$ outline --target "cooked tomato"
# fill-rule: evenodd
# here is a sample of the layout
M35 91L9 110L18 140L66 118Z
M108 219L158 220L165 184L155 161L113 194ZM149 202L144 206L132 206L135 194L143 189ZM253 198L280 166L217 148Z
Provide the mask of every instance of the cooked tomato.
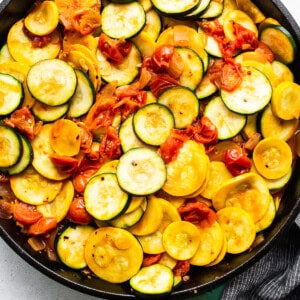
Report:
M211 122L209 118L203 116L191 125L187 127L187 132L191 132L191 138L197 142L208 146L215 145L218 141L218 131L216 126Z
M162 45L158 47L157 47L154 52L151 59L151 67L154 72L156 72L167 71L170 65L171 60L174 54L174 46L170 45Z
M197 224L202 227L207 227L212 225L216 220L216 213L204 203L196 200L189 200L184 203L185 204L178 208L178 211L181 216L183 221L184 220L190 222L194 224Z
M90 223L93 219L91 215L87 212L85 208L84 201L83 197L77 197L75 198L74 198L70 206L67 217L69 219L73 222L77 224L86 225Z
M190 268L190 264L188 260L183 260L185 261L177 261L177 262L173 270L174 275L177 276L184 276L189 272Z
M230 140L225 140L227 141L222 141L216 144L213 148L208 154L210 161L222 161L224 160L224 156L226 152L229 148L237 148L237 150L240 146L236 143L235 142Z
M87 35L92 33L99 27L101 23L101 19L100 12L98 9L89 7L84 7L86 8L81 8L73 11L71 15L71 24L74 30L78 32L82 35Z
M31 33L24 25L23 30L23 31L27 37L31 40L32 46L34 48L41 48L48 44L51 40L51 35L38 36Z
M118 65L122 64L124 60L129 54L132 48L132 44L130 41L122 40L117 40L110 38L103 33L102 32L99 38L98 47L104 56L106 56L109 61L114 64Z
M150 82L150 89L152 93L155 97L159 97L160 94L165 90L171 87L180 85L179 84L179 81L170 76L170 75L162 73L162 74L155 75Z
M18 202L14 205L14 209L13 214L16 221L19 222L24 225L28 225L32 224L36 222L44 216L38 211L37 211L35 206L31 205L22 202Z
M208 72L211 83L212 82L219 88L227 90L227 91L231 91L235 89L241 84L243 76L242 73L240 64L235 63L232 59L227 59L226 61L222 60L217 60L209 67Z
M88 168L86 169L76 173L73 178L72 182L74 186L75 191L80 194L83 194L85 187L89 179L96 173L97 169L93 168L88 169Z
M251 165L252 164L251 160L246 154L241 147L239 148L228 148L224 155L224 162L226 166L232 175L235 176L245 173L250 171Z
M146 254L145 252L144 256L142 266L143 264L143 267L149 266L156 263L161 259L162 255L162 253L158 254Z
M6 125L16 129L17 130L23 134L29 139L32 140L35 136L41 127L42 126L42 122L35 122L35 119L31 112L27 106L25 106L13 112L10 116L10 117L5 119L4 121Z
M50 155L50 158L53 163L54 164L63 172L68 174L72 174L78 167L79 162L78 159L72 157L66 156L62 156L55 153L54 153Z
M121 146L120 141L118 135L117 129L111 126L108 129L106 134L102 139L100 143L100 147L99 150L101 158L106 159L115 159L120 157L121 153Z
M254 50L257 52L258 52L264 56L268 62L273 62L275 58L274 59L274 55L270 48L264 43L260 41L259 40L258 47Z
M233 24L234 28L236 37L235 46L236 49L247 50L253 50L257 48L259 44L259 42L254 32L251 31L247 29L241 25L237 23L235 23Z
M56 218L48 217L42 217L36 222L29 226L27 232L28 235L32 235L34 236L41 235L45 234L54 229L57 227L57 222Z

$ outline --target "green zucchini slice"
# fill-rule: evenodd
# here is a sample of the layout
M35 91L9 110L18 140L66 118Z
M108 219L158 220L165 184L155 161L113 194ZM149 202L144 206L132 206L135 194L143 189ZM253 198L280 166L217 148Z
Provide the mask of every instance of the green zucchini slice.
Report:
M80 70L76 69L75 72L76 73L78 82L77 87L75 93L71 99L70 102L70 107L69 105L67 116L71 118L77 118L82 116L86 114L94 103L96 95L94 86L88 75L84 72Z
M156 295L169 293L172 290L174 282L174 276L172 270L168 267L161 264L157 263L146 267L142 267L137 274L132 277L129 282L134 291L139 294L150 295Z
M106 82L110 82L117 81L119 87L121 86L129 84L136 78L139 73L139 67L142 63L142 59L141 54L136 46L133 44L131 50L129 54L120 65L114 65L102 54L100 50L97 50L96 56L99 63L100 71L102 79Z
M146 23L146 15L143 6L139 2L135 1L134 2L121 4L114 3L110 3L105 6L102 12L102 31L108 36L112 38L119 39L128 39L133 37L139 33L142 30Z
M33 150L31 145L28 139L24 136L20 134L19 136L21 140L22 146L22 153L20 158L16 164L11 167L7 168L6 170L9 175L13 175L18 174L22 172L29 166L32 161L33 157Z
M111 220L115 218L125 211L129 205L130 199L128 193L121 189L117 179L116 174L112 173L102 173L91 178L87 184L84 193L84 201L86 209L95 219L103 221Z
M0 116L5 116L11 113L16 109L19 107L23 98L23 88L22 84L19 80L12 76L8 74L0 73Z
M53 122L61 118L68 113L69 105L68 103L56 106L50 106L37 101L36 101L33 106L32 108L32 112L36 118L42 121L47 122Z
M0 168L5 168L10 167L16 164L19 160L22 154L22 143L19 134L17 134L14 130L9 127L2 125L0 125L0 154L1 152L0 159Z
M243 79L241 85L232 91L227 91L221 88L221 97L228 109L240 114L253 114L259 111L263 110L270 101L272 96L272 87L266 75L259 70L253 67L247 66L243 66L242 69L243 75Z
M119 184L120 184L121 188L131 194L140 196L152 194L160 189L164 184L167 178L166 167L161 157L154 151L144 147L140 147L131 149L121 156L116 172Z
M95 228L89 225L77 225L73 224L67 226L57 237L56 244L56 248L57 254L61 262L65 265L73 269L84 269L87 265L84 254L85 244L87 239L91 234L91 233L95 231Z
M185 128L193 122L197 117L199 113L199 103L197 98L193 91L188 88L181 86L177 86L168 89L163 92L159 97L157 101L161 104L166 105L172 112L175 118L175 127L179 129Z
M272 51L276 59L285 64L289 64L294 61L297 50L296 42L291 34L287 29L280 25L271 24L265 27L264 27L259 36L260 41L266 44Z
M238 114L231 111L225 106L221 98L218 96L210 100L204 111L204 116L208 117L217 128L218 130L218 139L222 140L231 138L237 135L244 127L246 123L247 119L245 115Z
M197 1L193 0L170 1L166 0L152 0L152 3L155 9L164 15L171 15L182 16L187 14L191 12L197 8L199 4L200 1L198 0Z
M75 72L71 65L64 61L59 59L46 59L38 62L31 67L28 72L27 79L27 85L30 92L34 98L40 102L50 106L56 106L64 104L69 101L74 94L77 86L77 77Z
M133 127L136 134L139 139L146 144L154 146L158 146L165 142L169 135L175 123L173 114L170 109L166 106L161 104L155 103L151 103L146 105L141 108L134 114L133 119Z

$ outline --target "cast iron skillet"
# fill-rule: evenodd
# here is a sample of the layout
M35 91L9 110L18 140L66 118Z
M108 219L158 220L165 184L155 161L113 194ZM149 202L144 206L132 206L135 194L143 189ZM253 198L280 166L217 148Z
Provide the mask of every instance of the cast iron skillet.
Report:
M191 279L183 284L168 297L175 299L194 294L194 292L203 293L213 288L231 278L249 267L261 257L287 229L294 221L300 210L300 159L298 158L296 164L295 171L283 197L276 219L271 227L265 231L265 241L249 252L234 256L229 256L222 262L216 266L209 268L193 268L190 275ZM27 238L21 234L19 230L12 221L0 220L0 235L15 252L31 265L51 278L69 287L84 293L109 299L133 299L137 297L131 293L128 284L113 284L94 278L88 279L76 271L71 270L57 263L50 262L44 254L34 252L27 243ZM300 84L300 68L295 66L300 64L300 29L291 15L280 1L276 0L265 1L253 0L267 16L274 17L294 35L299 51L296 60L291 67L295 75L296 81ZM0 43L4 41L8 30L13 23L18 19L23 16L29 7L35 1L4 0L0 5Z

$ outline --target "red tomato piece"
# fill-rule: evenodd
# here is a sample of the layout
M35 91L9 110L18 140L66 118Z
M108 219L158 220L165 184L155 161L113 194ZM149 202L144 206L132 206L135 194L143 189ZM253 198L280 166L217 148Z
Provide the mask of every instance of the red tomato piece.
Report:
M90 223L93 219L91 215L87 212L85 208L84 201L83 197L75 197L70 206L67 218L71 220L73 222L77 224L86 225Z
M28 235L32 235L34 236L41 235L45 234L54 229L57 227L57 222L56 218L48 217L42 217L36 222L29 226L27 232Z
M185 260L183 261L177 261L177 262L173 270L174 275L177 276L184 276L188 273L190 269L190 265L189 261Z
M22 202L19 202L14 205L14 209L13 214L16 221L19 222L24 225L30 225L37 222L37 221L43 217L43 215L38 211L37 211L35 206L27 204Z
M224 155L224 162L227 168L233 176L236 176L250 171L251 165L252 164L251 160L246 154L243 150L242 148L228 148Z

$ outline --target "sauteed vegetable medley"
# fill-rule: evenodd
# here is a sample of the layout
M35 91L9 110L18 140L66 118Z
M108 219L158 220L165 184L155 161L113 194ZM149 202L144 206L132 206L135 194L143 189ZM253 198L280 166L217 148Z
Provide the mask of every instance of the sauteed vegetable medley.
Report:
M0 53L0 217L13 220L34 250L47 252L49 258L89 276L94 276L113 283L128 283L135 294L167 294L188 279L190 268L210 268L225 259L227 254L237 255L250 250L263 239L264 230L273 224L283 191L291 176L295 160L293 137L299 127L300 105L300 89L289 66L295 58L296 44L291 34L276 20L266 16L249 0L186 0L182 1L144 0L136 1L57 0L36 2L26 16L11 27Z

